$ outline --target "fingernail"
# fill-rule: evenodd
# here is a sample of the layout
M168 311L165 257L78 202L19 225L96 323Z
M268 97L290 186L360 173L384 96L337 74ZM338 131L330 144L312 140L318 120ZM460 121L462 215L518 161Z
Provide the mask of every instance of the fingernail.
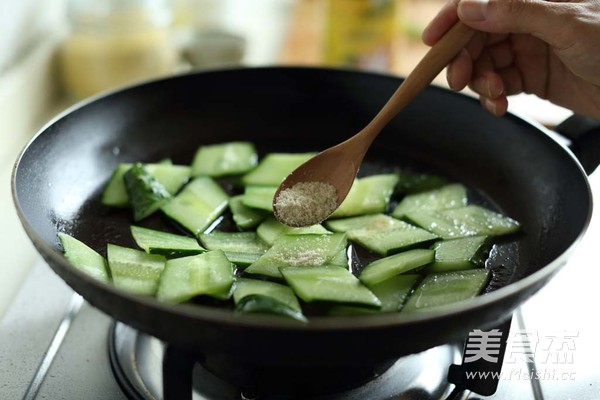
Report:
M496 113L496 102L493 100L489 98L486 98L484 101L484 105L486 109L495 115Z
M461 20L466 21L482 21L486 19L487 12L487 8L489 0L461 0L458 5L458 15Z

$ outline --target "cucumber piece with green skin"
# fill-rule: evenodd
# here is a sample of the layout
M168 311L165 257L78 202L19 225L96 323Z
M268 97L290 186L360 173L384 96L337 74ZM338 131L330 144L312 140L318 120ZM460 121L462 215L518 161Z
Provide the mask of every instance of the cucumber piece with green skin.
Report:
M341 233L336 234L315 234L293 235L283 235L276 240L271 248L260 258L246 269L245 272L251 274L257 274L275 278L282 278L280 268L291 266L313 267L331 264L334 259L340 263L340 252L345 250L347 246L347 239L345 234ZM347 261L341 267L347 268Z
M260 239L255 232L226 232L214 231L210 233L199 235L199 239L206 248L210 250L220 250L224 251L227 258L233 263L237 265L244 266L250 265L261 257L270 247Z
M269 153L261 160L256 168L250 171L242 177L242 184L246 185L273 186L277 187L283 180L288 175L300 165L315 155L315 153Z
M292 288L298 297L307 302L333 302L337 303L361 305L378 309L381 307L381 301L349 271L342 267L327 265L308 268L304 267L290 267L282 268L281 272L286 281Z
M370 287L391 278L395 276L422 266L432 262L435 256L435 252L430 249L415 249L376 260L367 265L360 274L359 279L366 285Z
M403 193L415 193L435 189L440 187L448 183L447 179L437 175L403 172L398 173L399 179L398 183L396 187L397 191Z
M405 196L392 213L392 216L399 219L405 216L408 212L416 210L439 210L463 207L467 205L467 190L465 186L461 184L449 184L437 189Z
M444 239L451 239L464 237L485 235L490 236L499 236L516 232L520 229L520 224L516 221L510 218L476 205L469 205L469 206L453 209L438 211L413 211L406 214L405 218L411 222L435 234Z
M234 280L234 267L222 251L216 250L193 256L168 260L160 280L156 297L161 301L170 302L183 302L200 295L205 295L223 300L229 298Z
M229 142L219 144L207 145L199 147L195 154L192 164L192 176L206 176L217 177L244 173L250 170L256 166L258 158L256 150L253 144L249 142Z
M363 314L384 313L399 312L412 291L414 286L422 279L421 275L415 274L407 274L403 275L398 275L379 283L369 287L372 293L381 301L382 305L380 310L375 310L362 307L354 306L337 305L331 308L328 313L330 315L352 315Z
M372 214L385 212L399 177L395 174L380 174L356 179L353 184L347 196L335 212L330 217L335 218L355 216L365 214Z
M384 256L395 253L399 251L409 249L418 245L427 245L437 239L437 236L425 230L383 214L375 214L328 221L324 225L335 232L346 232L350 240L372 251Z
M235 311L239 314L248 314L252 313L265 314L270 314L287 317L291 318L304 323L308 322L307 318L300 312L290 307L284 303L272 297L258 294L251 294L243 298L236 304Z
M170 200L171 196L160 182L153 177L144 167L141 163L136 163L123 176L127 192L133 212L135 221L139 221L149 216L158 210Z
M169 194L175 195L180 188L188 181L192 170L189 166L175 165L163 162L155 163L143 164L146 169L157 181L163 185ZM101 200L102 204L114 207L127 207L129 204L129 198L123 178L124 174L134 165L130 163L118 164L104 189Z
M58 233L59 239L63 248L65 257L73 266L91 276L102 281L108 282L110 279L107 268L106 261L103 257L84 243L65 233Z
M416 284L422 279L421 275L413 274L407 274L403 275L398 275L370 287L369 288L381 301L382 303L381 312L398 312L403 306Z
M199 245L198 241L194 238L162 231L132 225L130 228L132 235L137 245L149 254L158 254L163 255L169 258L174 258L195 255L207 251Z
M297 312L302 312L300 305L296 296L291 288L285 285L268 281L244 278L237 278L235 282L235 288L233 294L233 298L236 305L244 298L250 295L260 295L270 297L286 305Z
M264 211L255 209L248 207L243 204L243 194L229 198L229 207L231 211L233 220L238 227L244 229L253 228L257 226L267 217L268 213Z
M273 210L272 204L275 193L276 193L277 187L271 186L246 186L243 196L242 200L242 204L250 208L262 210L272 212Z
M435 272L455 271L475 268L483 265L491 247L491 242L487 236L476 236L437 242L432 248L435 252L435 260L423 270L428 273Z
M491 274L489 270L483 268L461 271L457 271L434 273L427 275L417 287L408 300L402 311L408 313L426 311L471 298L479 295L488 284Z
M180 224L195 235L199 235L215 221L224 211L227 207L229 198L219 184L209 177L198 177L193 180L176 196L169 201L162 209L163 213Z
M139 250L123 247L109 243L107 246L107 252L108 264L114 285L120 288L132 293L151 296L155 294L157 289L159 280L165 266L166 258L161 255L151 255Z
M281 223L273 216L268 216L258 227L256 231L259 237L265 242L270 245L274 243L276 239L285 234L326 234L331 232L319 224L306 227L291 227Z

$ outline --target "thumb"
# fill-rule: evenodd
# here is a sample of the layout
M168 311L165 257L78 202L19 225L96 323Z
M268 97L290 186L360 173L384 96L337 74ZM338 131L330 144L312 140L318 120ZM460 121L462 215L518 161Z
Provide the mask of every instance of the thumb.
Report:
M460 0L457 9L459 18L466 24L478 30L493 33L523 33L535 36L553 45L561 40L561 32L568 21L569 17L568 3L555 2L544 0Z

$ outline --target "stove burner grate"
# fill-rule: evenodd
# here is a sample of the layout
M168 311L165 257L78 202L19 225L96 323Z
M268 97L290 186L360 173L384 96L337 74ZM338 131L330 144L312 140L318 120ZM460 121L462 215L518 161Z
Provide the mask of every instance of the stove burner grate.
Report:
M371 379L357 387L344 389L332 394L321 394L310 397L316 400L360 400L365 399L376 400L380 399L413 400L446 399L452 392L453 386L447 382L448 366L461 361L461 349L459 345L444 345L421 353L401 358L379 373L375 373ZM163 400L163 360L167 347L163 342L119 322L113 324L109 337L109 349L112 368L119 383L128 397L137 400ZM243 390L210 372L202 363L195 363L192 376L193 400L285 400L299 398L291 394L274 394L267 391L258 395L247 390ZM177 370L170 374L178 374Z

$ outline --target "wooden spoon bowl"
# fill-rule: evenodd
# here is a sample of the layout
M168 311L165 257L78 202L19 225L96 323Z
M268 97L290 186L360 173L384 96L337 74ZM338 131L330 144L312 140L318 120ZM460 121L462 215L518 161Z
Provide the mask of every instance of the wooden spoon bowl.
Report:
M318 182L335 187L337 209L346 197L353 183L365 155L372 142L387 124L423 90L430 84L433 80L469 41L474 36L475 31L459 21L432 47L369 124L359 132L347 140L321 152L301 165L285 178L278 188L274 196L273 207L275 215L280 222L292 226L306 226L322 222L334 211L324 206L318 209L323 213L313 213L314 218L295 219L279 207L277 201L282 191L287 190L293 190L294 186L301 182ZM318 204L326 204L328 199L315 199Z

